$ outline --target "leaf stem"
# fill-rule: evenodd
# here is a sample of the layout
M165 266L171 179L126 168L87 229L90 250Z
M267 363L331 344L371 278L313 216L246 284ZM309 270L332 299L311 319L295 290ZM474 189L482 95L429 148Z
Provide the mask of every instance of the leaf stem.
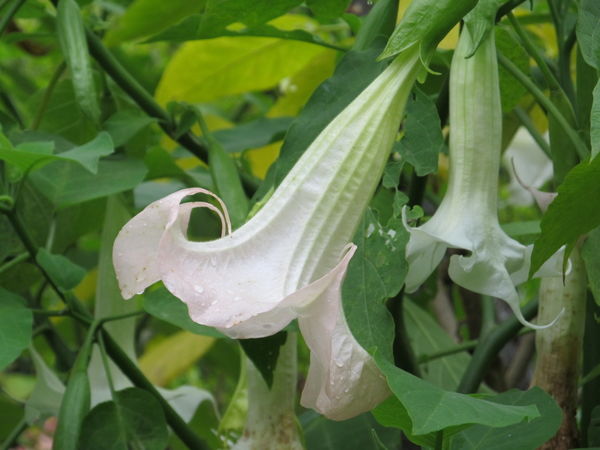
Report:
M582 160L587 159L589 153L585 144L575 130L570 126L568 122L558 109L531 80L512 63L509 59L498 53L498 59L500 64L518 81L530 92L538 103L546 110L548 114L552 115L558 124L566 134Z
M472 393L476 392L496 354L500 351L508 341L518 334L522 327L522 325L515 317L511 317L500 324L496 327L487 335L481 338L477 346L469 364L466 369L457 390L460 393ZM530 301L522 310L523 315L527 321L531 319L537 314L538 300Z
M28 252L23 252L4 264L0 266L0 274L1 274L9 270L20 263L26 261L30 256Z
M31 130L37 130L42 120L47 108L55 88L61 76L64 72L66 68L66 64L63 60L57 67L53 73L44 93L39 107L37 111L33 121L31 125Z

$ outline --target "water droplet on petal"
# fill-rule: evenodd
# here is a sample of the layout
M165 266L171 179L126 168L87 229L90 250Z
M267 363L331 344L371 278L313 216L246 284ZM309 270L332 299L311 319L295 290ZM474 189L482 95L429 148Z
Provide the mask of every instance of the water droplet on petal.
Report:
M195 285L194 288L194 290L195 292L200 294L204 292L204 288L203 287L199 285Z
M241 297L240 296L236 296L232 299L237 302L241 300Z

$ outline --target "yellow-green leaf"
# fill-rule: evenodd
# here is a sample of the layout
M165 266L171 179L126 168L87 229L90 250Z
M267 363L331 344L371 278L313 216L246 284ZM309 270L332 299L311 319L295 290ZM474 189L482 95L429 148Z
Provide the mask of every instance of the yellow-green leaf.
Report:
M153 384L160 386L165 386L170 381L187 370L200 358L209 350L215 341L215 338L197 335L186 331L180 331L170 336L153 346L149 347L139 360L139 365L143 372Z
M169 63L157 88L156 98L162 105L172 101L183 101L195 103L211 101L224 96L273 88L284 78L292 76L312 60L314 56L323 51L321 47L309 43L270 38L242 37L224 37L210 40L188 42L181 46Z

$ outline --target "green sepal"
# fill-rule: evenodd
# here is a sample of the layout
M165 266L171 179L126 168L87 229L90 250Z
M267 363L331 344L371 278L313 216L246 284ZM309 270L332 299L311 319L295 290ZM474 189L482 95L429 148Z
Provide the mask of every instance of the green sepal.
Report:
M394 56L415 45L419 45L421 61L426 68L438 44L453 27L477 4L477 0L415 0L410 5L401 21L395 29L384 50L378 58L379 60Z
M471 57L491 30L494 28L496 15L499 8L509 1L507 0L479 0L475 8L464 17L464 22L470 33L472 38L472 44L467 57Z

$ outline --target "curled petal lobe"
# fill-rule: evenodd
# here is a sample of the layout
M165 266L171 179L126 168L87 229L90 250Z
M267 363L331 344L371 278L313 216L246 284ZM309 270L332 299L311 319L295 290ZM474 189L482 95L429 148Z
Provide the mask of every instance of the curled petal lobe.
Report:
M307 307L299 319L300 328L311 351L310 365L307 380L302 395L301 402L303 406L312 408L329 418L335 420L344 420L370 410L386 398L389 394L389 389L385 380L372 358L358 343L351 333L345 319L342 306L341 288L348 264L357 247L352 246L336 270L335 279L322 294L321 298Z

